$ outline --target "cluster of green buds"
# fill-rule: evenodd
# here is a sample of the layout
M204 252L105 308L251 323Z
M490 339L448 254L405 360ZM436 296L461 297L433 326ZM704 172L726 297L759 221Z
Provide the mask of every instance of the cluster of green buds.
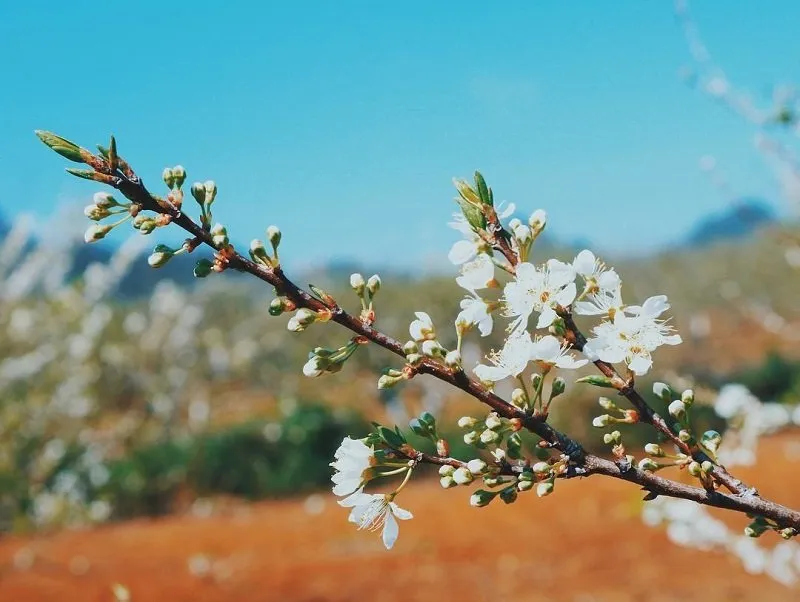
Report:
M308 360L302 369L304 375L312 378L321 376L324 374L331 374L339 372L343 367L345 363L353 354L360 345L355 339L351 339L347 344L336 349L332 349L323 347L316 347L309 353Z
M622 440L622 434L618 429L603 435L603 442L612 447L612 454L618 461L623 462L625 466L629 467L635 460L634 456L626 453L626 450Z
M597 428L605 428L612 424L634 424L639 422L639 415L637 411L633 409L625 409L621 408L612 400L606 397L599 397L598 403L602 409L608 412L593 418L592 425Z
M162 179L170 191L167 198L176 208L181 208L184 196L182 187L186 179L186 171L183 166L179 165L178 166L165 168L162 173Z
M505 438L505 454L512 459L517 459L521 458L522 441L519 432L523 426L518 418L510 419L502 418L495 412L490 412L483 421L469 416L461 417L458 421L458 427L467 430L463 437L464 442L469 445L484 449L491 445L496 446L502 445Z
M673 393L671 389L663 383L654 383L653 392L661 398L666 403L669 415L676 421L673 425L673 429L677 434L680 440L690 445L695 444L695 438L690 425L690 410L694 402L694 393L692 389L685 390L681 395L680 399L673 399Z
M280 266L280 261L278 252L278 248L282 238L282 234L280 230L277 226L271 225L266 229L266 237L272 249L272 253L268 252L263 241L257 239L251 240L249 253L252 260L269 268L275 268Z
M214 181L208 180L204 182L197 182L193 183L190 190L193 197L199 205L201 209L200 222L204 230L208 231L210 230L213 217L211 210L211 206L215 199L217 192L217 187Z
M788 540L798 535L798 531L790 527L783 528L775 522L762 516L755 515L748 513L747 516L753 520L744 530L744 534L749 537L755 538L759 537L768 531L774 531L784 539Z
M89 226L85 233L84 239L88 243L99 241L105 237L111 230L129 219L138 212L138 205L135 210L130 202L119 202L110 194L106 192L99 192L94 194L93 199L93 203L84 208L84 215L94 222L98 222L110 216L124 214L123 218L111 224L104 224L96 223Z
M650 472L656 472L662 469L674 466L685 468L694 462L690 456L679 452L675 453L670 453L664 450L662 446L657 443L648 443L644 446L644 450L647 456L638 462L638 469ZM696 470L693 467L692 471Z
M483 482L487 489L480 489L474 492L470 499L470 505L477 507L485 507L496 498L500 498L503 502L508 504L516 501L519 493L535 490L538 497L544 497L550 495L554 490L556 478L567 470L568 459L562 458L553 462L541 461L531 465L527 463L520 467L520 472L513 475L499 475L496 470L489 470L483 477Z

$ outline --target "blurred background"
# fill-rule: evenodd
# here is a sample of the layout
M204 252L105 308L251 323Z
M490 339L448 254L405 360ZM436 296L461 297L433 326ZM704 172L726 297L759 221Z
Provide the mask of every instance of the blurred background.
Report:
M241 249L273 222L282 228L281 259L295 282L316 284L358 306L347 285L351 272L382 275L378 326L403 339L414 311L427 310L438 326L452 323L462 296L445 255L460 235L446 225L456 208L451 180L481 169L498 198L516 203L521 220L540 207L548 212L548 226L534 257L569 259L588 246L619 270L630 302L665 293L684 344L659 351L643 392L659 380L698 392L697 424L725 432L730 466L778 502L800 507L800 260L797 68L800 3L730 4L718 0L687 7L682 3L512 3L491 11L482 3L154 3L119 4L30 2L0 5L0 380L0 598L11 600L473 600L696 600L796 599L800 577L800 545L739 538L746 519L653 502L647 511L636 488L599 479L563 483L550 498L523 497L511 507L469 508L467 488L443 492L432 474L412 482L403 505L415 513L391 553L374 536L353 530L329 489L332 453L345 435L364 435L371 420L402 425L423 409L435 413L459 456L457 417L483 410L435 380L418 377L400 390L379 394L376 374L394 360L378 349L361 349L340 375L310 380L299 372L312 346L346 343L347 332L330 325L296 336L266 311L273 292L236 274L194 280L191 259L178 257L158 271L145 262L153 244L183 240L168 228L146 237L117 230L98 245L84 245L82 208L100 188L63 174L64 163L35 140L33 129L50 129L89 148L115 134L121 153L156 191L162 168L182 163L190 181L212 179L220 186L214 212ZM553 422L595 451L603 451L601 434L590 427L598 395L589 388L573 387L555 403ZM470 337L464 353L469 365L502 341L496 332L488 341ZM646 428L624 434L634 446L651 440Z

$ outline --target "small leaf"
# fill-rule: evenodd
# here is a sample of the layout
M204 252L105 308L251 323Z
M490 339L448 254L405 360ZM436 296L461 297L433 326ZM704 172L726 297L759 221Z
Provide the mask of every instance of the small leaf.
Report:
M429 433L428 429L418 418L414 418L409 421L409 426L412 431L417 435L421 437L428 437Z
M35 133L43 143L62 156L72 161L79 163L85 163L79 146L67 140L48 131L36 130Z
M476 170L474 176L477 192L481 202L486 205L493 206L493 197L481 173Z
M390 447L394 449L398 449L406 443L405 439L398 433L384 426L377 426L377 433L380 437L382 441L386 443Z
M486 219L485 217L478 207L458 197L456 200L460 206L463 214L465 218L471 227L476 230L483 230L486 226Z
M193 273L195 277L200 278L204 278L208 276L212 271L213 264L210 260L206 259L200 259L196 264Z
M435 430L436 426L436 420L434 416L429 412L425 411L420 414L419 419L422 423L426 425L430 430Z
M575 380L579 383L584 383L604 388L616 388L613 383L613 380L609 377L597 375L592 375L584 377Z

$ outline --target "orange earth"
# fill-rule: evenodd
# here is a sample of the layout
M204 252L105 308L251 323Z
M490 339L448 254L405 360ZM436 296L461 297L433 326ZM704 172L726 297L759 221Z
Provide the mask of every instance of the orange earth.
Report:
M597 602L602 601L668 601L799 600L800 590L787 588L762 575L747 575L736 558L721 552L698 552L670 544L663 529L641 525L639 491L630 484L599 477L559 483L554 494L541 500L530 492L508 507L498 501L480 510L467 504L470 487L442 491L433 480L410 484L397 500L416 515L414 520L401 523L399 541L391 553L382 548L377 534L356 531L346 520L347 513L328 492L301 499L265 502L252 505L239 503L195 504L193 513L156 520L138 520L85 531L66 531L46 536L5 538L0 543L0 601L111 602L113 583L125 584L133 602L291 601L365 601L500 600ZM763 495L794 507L800 507L800 440L795 433L766 440L760 452L761 467L735 471L747 481L758 485ZM746 518L721 512L735 528L743 528ZM768 534L760 542L766 546L780 540Z

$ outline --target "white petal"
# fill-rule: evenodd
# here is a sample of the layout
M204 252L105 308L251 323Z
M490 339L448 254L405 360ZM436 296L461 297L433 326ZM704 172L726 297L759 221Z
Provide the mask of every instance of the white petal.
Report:
M473 369L474 374L482 381L489 382L496 382L510 376L509 371L503 368L495 366L489 366L480 364Z
M392 502L390 504L392 511L397 518L401 520L408 520L413 518L413 514L409 511L399 507L396 503Z
M542 310L537 322L537 328L546 328L550 326L555 320L558 317L556 312L550 307L546 305Z
M640 376L646 374L649 370L652 365L652 361L651 358L639 355L636 355L629 364L629 368L637 375Z
M458 265L468 262L476 256L477 252L476 246L473 242L466 240L459 240L451 248L448 254L448 258L453 264Z
M575 258L572 265L577 273L583 276L592 275L595 269L596 259L594 254L589 250L582 250Z
M361 478L350 478L352 479L347 479L335 485L332 490L335 495L340 496L345 496L350 494L356 491L361 483Z
M393 513L389 510L386 517L382 533L382 540L387 550L392 548L399 534L399 527L397 522L394 517Z

